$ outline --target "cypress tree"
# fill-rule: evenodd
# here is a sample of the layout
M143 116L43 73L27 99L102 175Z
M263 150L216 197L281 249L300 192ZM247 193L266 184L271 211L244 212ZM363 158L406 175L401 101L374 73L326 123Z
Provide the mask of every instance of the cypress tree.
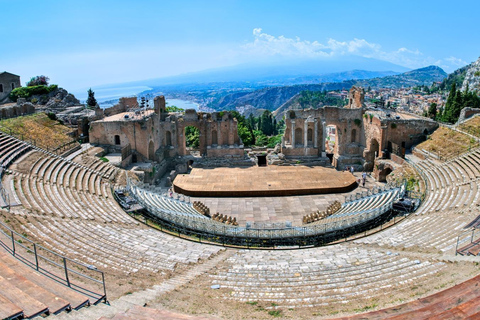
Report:
M457 91L456 90L456 86L455 82L451 85L451 89L445 105L442 117L442 121L447 122L452 122L453 116L453 105Z
M88 106L93 107L95 107L97 104L97 102L94 96L94 93L91 88L88 91L88 97L86 102Z

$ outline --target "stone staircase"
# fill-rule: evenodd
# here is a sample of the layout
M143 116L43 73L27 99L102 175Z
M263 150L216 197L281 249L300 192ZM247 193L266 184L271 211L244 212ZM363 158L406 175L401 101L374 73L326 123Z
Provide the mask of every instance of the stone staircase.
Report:
M76 311L66 314L49 317L51 319L67 320L116 319L142 319L140 318L123 317L124 314L135 315L138 311L140 306L144 306L166 294L187 284L194 279L206 273L218 265L222 261L232 256L236 250L229 249L222 251L217 255L206 261L198 264L184 273L178 274L160 284L143 291L139 291L122 297L114 301L110 301L110 305L99 305L93 308ZM180 319L190 319L188 317ZM153 311L151 313L158 313ZM191 318L201 320L197 318Z

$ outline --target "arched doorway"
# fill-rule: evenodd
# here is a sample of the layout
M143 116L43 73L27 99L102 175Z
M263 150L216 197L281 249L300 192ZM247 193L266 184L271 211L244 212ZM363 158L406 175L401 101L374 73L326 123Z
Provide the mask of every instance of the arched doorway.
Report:
M166 138L165 143L166 146L171 146L172 144L171 133L170 131L166 131L165 140Z
M370 146L369 150L375 158L378 157L380 148L379 145L378 141L375 139L371 139Z
M154 145L153 141L150 141L148 147L148 159L153 161L154 159L155 161L155 154Z
M386 178L392 171L393 170L389 167L387 167L385 168L379 172L379 182L386 182Z
M211 134L212 134L212 142L211 144L215 146L218 145L218 140L217 131L215 130L213 130Z
M309 146L313 145L313 130L310 128L308 128L307 133L307 143Z
M334 153L335 155L337 148L337 129L335 125L327 125L325 129L325 139L324 144L326 156L330 159L330 163L333 163Z
M199 155L198 153L200 145L200 131L197 127L193 126L187 126L185 127L184 136L184 146L186 150L186 154L192 154L195 156Z
M295 131L295 147L299 147L303 146L303 132L301 128L296 128Z
M356 138L357 134L356 129L352 129L351 134L351 143L355 143L356 142Z

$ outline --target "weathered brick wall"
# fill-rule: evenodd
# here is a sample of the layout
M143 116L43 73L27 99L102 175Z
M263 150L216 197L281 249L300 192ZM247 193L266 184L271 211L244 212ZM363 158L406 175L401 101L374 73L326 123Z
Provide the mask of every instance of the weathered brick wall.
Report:
M12 90L12 83L14 88L22 87L21 86L20 77L16 75L7 72L3 72L1 73L0 74L0 84L2 89L0 92L0 104L9 102L11 101L7 98Z

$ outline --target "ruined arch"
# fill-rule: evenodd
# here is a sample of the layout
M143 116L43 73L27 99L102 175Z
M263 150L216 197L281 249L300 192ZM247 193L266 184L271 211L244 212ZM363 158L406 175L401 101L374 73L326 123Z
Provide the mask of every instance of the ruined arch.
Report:
M193 152L199 152L200 150L201 154L204 147L204 141L202 140L200 128L195 124L187 124L183 129L183 150L184 150L183 154L187 155Z
M372 140L371 138L369 149L372 154L374 157L378 157L379 155L380 147L378 142L374 137Z
M295 131L295 140L294 142L295 146L299 146L303 145L303 130L300 128L296 128Z
M153 161L154 159L155 161L155 153L154 144L152 140L150 140L148 147L148 159Z
M218 139L217 130L212 130L211 134L212 136L211 144L214 145L218 145Z
M386 180L387 176L394 170L389 166L385 166L381 171L379 171L378 177L378 181L381 182L386 182Z

